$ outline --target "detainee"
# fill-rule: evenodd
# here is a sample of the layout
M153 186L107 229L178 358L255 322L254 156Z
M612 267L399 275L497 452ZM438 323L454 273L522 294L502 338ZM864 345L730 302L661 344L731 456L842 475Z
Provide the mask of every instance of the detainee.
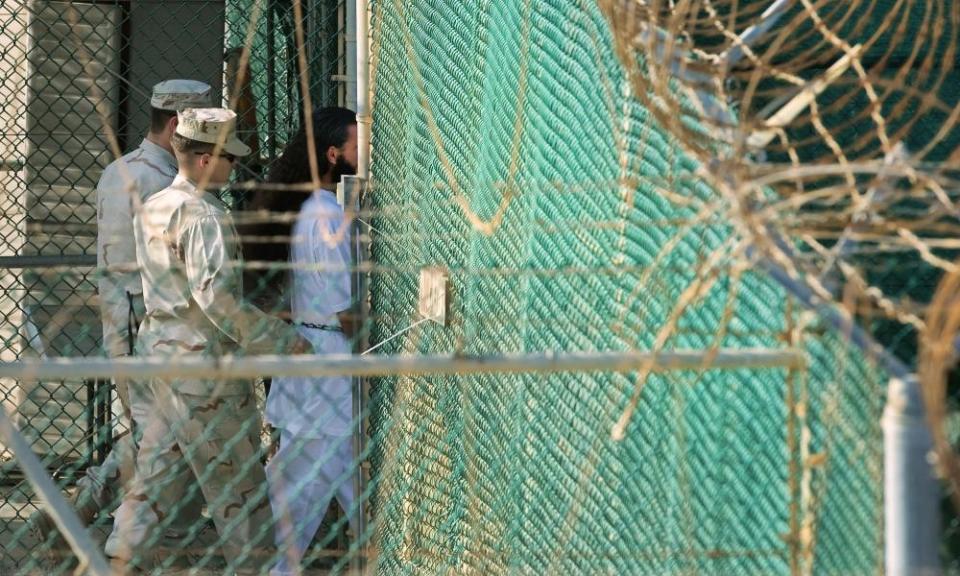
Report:
M273 212L299 211L294 225L287 233L290 238L290 301L293 321L302 335L310 341L316 354L350 354L352 340L357 333L355 297L351 292L351 233L342 207L337 200L336 187L342 176L355 174L357 166L357 129L355 112L342 108L324 108L313 113L314 142L308 142L303 127L287 147L271 175L271 181L299 185L310 181L308 146L315 146L319 172L319 187L308 196L295 192L277 192L280 202L273 204ZM358 537L355 510L354 482L355 461L352 434L355 424L353 409L353 382L349 376L275 377L267 399L266 418L280 433L279 452L268 462L271 501L276 519L278 547L283 551L271 575L300 574L302 559L334 495L349 518L354 537Z
M180 168L171 186L149 198L134 219L138 263L143 276L145 315L137 340L137 355L169 358L174 372L176 359L269 353L304 353L312 350L309 342L283 321L266 314L246 301L242 295L240 243L228 209L217 193L228 183L235 161L251 151L235 136L236 113L222 108L184 109L171 142ZM148 392L156 408L144 427L133 486L116 517L120 524L123 510L142 514L144 507L126 506L128 501L146 501L151 512L161 517L183 506L183 493L169 486L166 462L150 460L151 446L176 440L197 479L218 533L225 558L237 573L259 573L273 563L274 534L259 436L261 424L252 381L170 377L150 381ZM136 533L108 550L108 555L126 564L148 557L156 537Z

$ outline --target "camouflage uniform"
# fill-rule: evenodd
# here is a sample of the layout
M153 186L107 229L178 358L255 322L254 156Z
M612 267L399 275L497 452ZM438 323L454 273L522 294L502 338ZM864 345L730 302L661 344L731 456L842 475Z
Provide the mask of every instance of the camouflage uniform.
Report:
M98 267L103 273L98 282L104 349L109 357L131 356L139 321L144 315L142 281L137 267L133 227L133 216L141 205L152 195L170 185L177 173L177 162L172 153L147 137L136 150L109 164L102 174L97 186L97 253ZM84 477L78 481L78 511L85 522L92 521L98 510L111 510L116 504L116 488L127 485L132 479L136 450L136 424L144 421L153 409L139 389L145 384L116 380L114 384L123 409L120 419L130 433L121 437L100 467L89 467ZM150 103L153 108L172 111L209 102L211 87L203 82L176 79L161 82L154 86ZM168 459L172 467L180 458L174 444L156 447L155 458ZM193 479L187 468L180 466L181 471L171 482L184 486ZM195 516L182 518L187 527L197 521ZM141 529L145 527L119 527L123 529Z
M170 187L150 198L135 219L138 264L143 274L146 314L137 342L137 354L174 357L193 356L219 356L241 352L272 353L285 351L297 338L296 331L277 318L269 316L243 300L238 236L225 205L211 193L198 191L195 184L180 173ZM144 429L134 485L127 499L149 502L152 511L160 518L182 506L183 494L166 483L169 472L163 463L149 460L150 447L167 443L172 435L183 449L184 457L198 478L210 513L216 525L225 557L238 571L260 572L272 563L274 534L259 441L260 420L252 381L166 379L150 382L150 393L158 409ZM131 534L107 553L131 559L146 554L152 542L146 534Z
M148 139L144 139L138 148L108 165L102 174L97 186L97 259L99 269L108 271L98 281L104 347L110 358L132 354L131 344L137 328L135 320L143 318L142 280L136 266L136 254L133 236L133 215L136 209L152 195L169 186L177 173L177 163L173 154Z
M177 172L177 161L171 153L148 139L144 139L139 148L107 166L98 183L97 192L98 240L98 267L105 272L98 283L105 352L111 357L130 356L139 321L144 315L141 277L136 267L136 256L133 235L133 213L140 204L172 182ZM116 500L115 487L130 483L136 451L134 435L126 434L120 438L101 466L89 468L78 484L99 509L112 509ZM121 419L128 430L134 430L134 423L144 421L152 408L134 388L144 385L120 380L114 382L123 408ZM179 459L173 444L158 448L155 457ZM188 470L172 480L182 486L192 480ZM193 523L196 517L183 520Z

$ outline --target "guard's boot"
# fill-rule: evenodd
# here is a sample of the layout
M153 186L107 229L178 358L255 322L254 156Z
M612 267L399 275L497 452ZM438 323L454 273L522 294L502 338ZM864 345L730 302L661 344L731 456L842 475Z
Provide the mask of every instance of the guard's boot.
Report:
M40 566L48 571L57 572L61 564L67 560L71 552L68 542L64 539L52 518L44 510L40 509L33 513L28 520L28 526L37 543L34 549L35 557Z
M28 518L29 526L39 544L40 560L49 568L59 567L72 554L69 545L57 527L52 517L44 509L39 509ZM98 516L100 511L111 496L110 490L102 487L87 478L82 478L77 483L77 489L73 495L68 501L74 510L83 526L89 526Z

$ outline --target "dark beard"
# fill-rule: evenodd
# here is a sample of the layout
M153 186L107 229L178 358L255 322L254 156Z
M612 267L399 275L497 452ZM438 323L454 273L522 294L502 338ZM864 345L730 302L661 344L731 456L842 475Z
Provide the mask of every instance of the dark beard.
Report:
M349 165L342 156L337 158L337 162L332 167L331 174L334 182L339 182L342 180L342 176L352 175L356 175L356 167Z

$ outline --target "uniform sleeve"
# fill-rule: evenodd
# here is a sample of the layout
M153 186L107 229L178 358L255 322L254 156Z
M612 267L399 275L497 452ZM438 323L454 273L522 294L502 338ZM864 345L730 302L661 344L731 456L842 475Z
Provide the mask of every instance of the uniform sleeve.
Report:
M97 252L100 275L98 282L104 348L108 355L113 357L129 353L129 338L130 306L128 292L138 300L143 290L137 267L131 204L131 193L116 170L111 166L103 174L97 186Z
M279 353L288 350L296 338L296 330L279 319L266 314L242 298L241 262L233 257L237 239L231 227L224 224L217 216L207 215L201 217L181 231L179 242L191 294L209 320L221 331L248 353L253 354Z
M309 239L311 245L309 252L313 266L308 275L308 282L312 285L309 293L315 294L324 299L323 308L335 313L347 310L352 307L351 288L351 236L349 228L344 228L344 220L341 213L322 213L315 219Z

